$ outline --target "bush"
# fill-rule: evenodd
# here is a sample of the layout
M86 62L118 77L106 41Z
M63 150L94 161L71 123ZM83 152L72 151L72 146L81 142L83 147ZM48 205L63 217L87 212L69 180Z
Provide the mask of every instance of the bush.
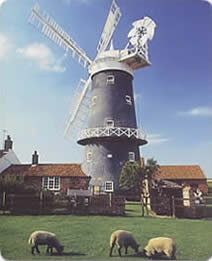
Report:
M3 175L5 176L0 176L0 190L1 192L14 193L14 192L17 194L33 194L39 191L38 187L37 187L34 185L29 185L24 183L24 177L19 177L11 175Z

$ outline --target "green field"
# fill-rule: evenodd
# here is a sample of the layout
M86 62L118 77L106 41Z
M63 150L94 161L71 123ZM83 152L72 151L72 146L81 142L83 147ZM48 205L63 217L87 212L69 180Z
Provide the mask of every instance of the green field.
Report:
M125 229L133 232L137 240L141 243L140 251L150 238L160 236L169 236L175 238L177 245L177 259L182 260L206 260L212 255L212 222L209 220L199 220L179 219L148 217L140 217L140 208L137 206L127 206L127 217L86 216L59 215L45 216L10 216L0 215L0 248L4 258L12 260L39 260L55 259L60 260L68 259L75 260L86 259L95 260L99 259L110 260L120 260L116 248L114 251L114 257L109 258L109 240L111 232L118 229ZM45 251L46 247L40 246L41 254L32 256L30 248L27 242L29 235L33 230L46 230L56 233L61 242L65 247L63 256L53 255L46 255ZM145 258L135 257L133 250L129 249L128 256L121 259L140 260L145 260Z

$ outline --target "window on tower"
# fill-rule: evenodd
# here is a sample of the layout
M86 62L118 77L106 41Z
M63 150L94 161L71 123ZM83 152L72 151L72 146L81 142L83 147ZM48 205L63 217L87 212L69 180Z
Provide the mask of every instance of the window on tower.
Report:
M127 95L125 96L125 100L128 105L132 105L132 101L131 96Z
M96 105L97 97L98 96L93 96L91 99L91 106L92 106Z
M105 123L106 127L110 128L108 127L114 127L114 120L109 120L107 119Z
M134 152L130 152L129 151L128 156L130 162L134 162L135 160L135 153Z
M92 152L88 152L86 156L87 163L88 162L92 161Z
M115 82L115 76L113 75L107 75L107 85L113 85Z

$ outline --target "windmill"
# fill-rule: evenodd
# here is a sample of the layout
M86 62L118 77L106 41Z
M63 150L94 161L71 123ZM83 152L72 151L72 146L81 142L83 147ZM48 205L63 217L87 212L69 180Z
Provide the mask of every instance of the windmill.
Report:
M121 169L125 161L140 161L139 146L147 143L145 135L143 131L137 127L132 81L134 72L138 69L151 65L148 56L148 49L147 42L153 38L156 25L154 21L148 17L135 21L132 25L133 26L128 35L128 41L125 47L121 50L114 50L112 42L112 37L116 27L121 17L120 9L114 0L112 2L106 22L97 47L97 54L94 60L90 59L85 52L48 14L40 10L38 5L33 7L29 22L33 25L46 36L73 56L78 58L78 62L85 68L88 69L89 76L87 80L81 80L80 82L82 89L72 112L65 131L65 136L76 127L87 120L87 128L82 128L79 132L78 143L85 146L85 154L82 169L87 175L91 176L91 184L96 191L105 191L107 192L118 191L119 187L119 177ZM109 50L106 49L111 42ZM89 102L89 106L85 105Z

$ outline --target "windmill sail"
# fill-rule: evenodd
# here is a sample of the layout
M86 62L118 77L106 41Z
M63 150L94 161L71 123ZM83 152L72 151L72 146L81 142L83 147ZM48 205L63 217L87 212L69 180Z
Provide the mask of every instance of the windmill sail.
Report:
M45 12L41 12L38 5L37 5L33 7L31 15L29 19L29 23L37 27L38 30L40 31L47 37L53 41L67 52L71 51L72 56L77 56L78 58L78 62L84 66L85 67L90 65L92 61L90 59L86 54L84 50L82 50L72 38Z
M111 39L117 25L121 17L121 13L119 8L115 2L115 0L112 1L114 2L112 2L108 17L107 18L103 31L98 44L97 49L98 54L104 51L107 47Z
M80 93L79 98L78 96L76 101L75 99L75 106L72 108L70 108L74 110L70 112L70 117L67 124L64 134L65 137L67 137L69 133L69 132L73 127L77 130L79 130L86 121L86 119L88 112L88 98L89 100L88 92L90 88L91 82L91 78L89 77L87 81L82 81L82 80L79 82L84 84L83 89Z

